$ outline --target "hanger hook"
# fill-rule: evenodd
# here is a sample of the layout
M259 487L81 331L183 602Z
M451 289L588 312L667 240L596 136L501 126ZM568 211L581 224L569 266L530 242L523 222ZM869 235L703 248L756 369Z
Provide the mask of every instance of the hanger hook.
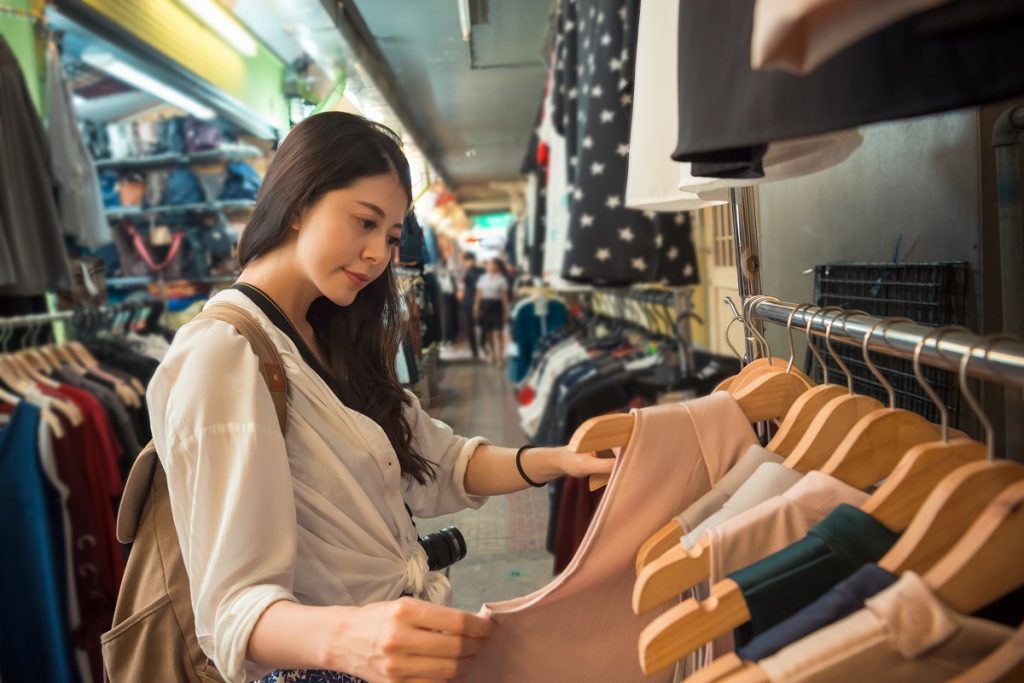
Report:
M942 441L948 443L948 432L949 422L948 407L931 385L926 381L921 364L921 354L929 339L935 337L936 352L939 353L939 342L943 335L953 331L970 332L968 328L958 325L948 325L933 330L924 335L915 346L913 357L913 368L916 379L936 407L940 415Z
M888 346L889 344L887 335L889 326L898 322L914 323L914 321L905 317L890 317L879 321L872 325L862 340L862 352L865 363L869 370L886 391L888 398L888 407L894 410L896 401L895 390L892 385L870 358L869 347L869 342L877 328L882 327L883 335L883 339Z
M972 359L975 349L981 348L983 352L983 360L987 360L989 352L992 346L999 341L1016 340L1021 339L1015 335L1003 334L993 334L985 337L977 343L971 346L961 360L959 370L959 378L961 393L985 429L985 440L987 457L990 462L994 460L994 428L991 421L984 413L977 399L971 392L967 381L969 364Z
M765 295L754 295L747 298L743 303L743 308L744 314L742 322L750 334L761 346L763 353L768 359L770 365L772 362L772 353L769 345L766 339L756 328L751 321L753 314L753 307L762 301L772 300L779 301L776 297Z
M726 344L738 359L743 363L744 358L732 344L729 336L729 332L733 324L743 319L738 315L731 319L726 328L724 335Z
M829 384L829 370L826 362L815 346L812 339L811 332L815 318L819 315L823 315L831 311L842 311L841 308L834 306L827 306L825 307L820 307L808 320L806 324L805 331L807 338L807 342L812 354L822 368L824 384Z
M840 309L840 312L829 320L826 326L826 332L825 336L826 348L833 359L841 369L847 380L848 393L853 395L853 377L851 372L846 364L834 350L831 339L832 329L835 323L842 320L844 324L843 326L845 331L845 321L850 315L859 314L867 315L865 312L855 310L849 311Z
M786 370L787 374L791 373L794 364L795 352L792 327L792 323L796 313L813 307L813 304L805 304L796 305L788 317L786 324L789 350L789 359Z

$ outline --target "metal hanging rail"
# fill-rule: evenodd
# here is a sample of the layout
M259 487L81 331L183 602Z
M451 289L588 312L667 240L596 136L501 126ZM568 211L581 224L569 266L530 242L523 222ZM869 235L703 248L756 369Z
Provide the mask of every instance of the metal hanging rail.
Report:
M921 363L957 373L963 356L971 352L972 359L967 368L969 376L1006 385L1024 386L1024 342L1009 340L994 341L987 349L983 336L971 333L951 331L928 339L922 348ZM840 312L819 313L820 307L804 308L793 314L800 304L762 300L751 306L753 317L785 326L792 313L792 328L796 334L805 330L809 320L813 334L824 337L830 321L842 316L832 327L831 341L860 346L870 329L885 318L858 314L850 315ZM936 328L918 324L899 322L876 327L867 346L873 351L906 359L912 359L916 345Z
M69 320L79 313L75 311L61 311L55 313L35 314L7 317L0 318L0 328L10 328L31 327L56 322ZM105 309L93 309L103 313Z

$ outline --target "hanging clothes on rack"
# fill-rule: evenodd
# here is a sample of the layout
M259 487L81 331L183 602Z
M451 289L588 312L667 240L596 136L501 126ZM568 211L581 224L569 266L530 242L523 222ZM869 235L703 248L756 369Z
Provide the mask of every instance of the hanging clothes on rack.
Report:
M71 287L71 280L58 211L54 201L53 188L47 141L17 60L5 38L0 35L0 246L0 294L23 296L40 295L49 290Z
M987 531L967 531L973 518L1001 491L1008 496L1024 477L1024 466L980 461L985 448L967 439L946 441L947 412L943 412L942 430L903 410L881 408L850 416L841 441L827 460L815 465L753 446L708 492L640 545L632 603L639 616L683 593L686 598L645 628L638 642L642 667L648 675L664 671L681 658L679 672L687 677L699 671L702 683L731 680L756 681L854 681L868 672L892 681L946 677L969 668L1005 642L1024 615L1024 585L1013 571L998 587L980 586L977 598L959 598L960 613L950 609L950 592L935 579L939 566L966 562L953 545L960 536L974 548ZM878 333L880 350L906 353L906 340L894 347L882 320L776 302L754 301L746 311L791 326L800 314L809 331L835 333L862 346L865 362L883 385L886 381L869 360L869 344ZM806 381L760 359L723 384L751 422L772 413L782 422L779 434L792 427L790 412L799 414L808 405L767 388ZM958 364L966 399L965 376L979 342L962 333L910 325L917 381L926 382L918 365L923 358L941 365ZM1024 381L1024 345L1010 342L995 361L979 365L973 372L1003 382ZM934 350L925 351L927 339L944 335L960 335L957 357L937 341ZM944 532L951 538L931 541L942 560L938 565L914 545ZM907 425L882 437L885 421L901 417L904 425L922 424L926 427L911 439ZM873 429L877 435L868 458L854 448ZM807 439L830 424L804 417ZM820 412L852 398L841 390ZM807 384L796 395L824 390ZM992 524L992 517L978 517L976 524ZM957 509L940 522L936 513ZM913 609L919 618L909 619L904 609ZM884 479L877 491L869 487Z
M798 74L810 72L819 65L851 45L897 21L943 4L951 0L871 0L867 2L847 3L840 0L799 0L795 2L772 0L757 0L754 9L753 32L751 50L751 66L755 69L778 68Z
M728 203L727 188L786 179L814 173L842 162L860 146L861 138L857 131L848 131L807 139L772 143L763 157L763 173L747 167L736 169L738 178L698 177L691 164L674 162L671 158L675 142L663 132L676 127L678 120L678 80L676 75L679 16L679 3L662 3L646 3L641 6L632 125L630 137L629 166L625 203L627 207L657 211L691 210ZM716 176L723 174L726 168L714 169Z
M76 323L78 316L62 313L0 320L0 337L18 326L32 328L25 349L14 354L0 353L0 380L4 386L0 414L0 468L5 468L4 480L19 483L4 500L15 508L4 513L0 531L4 543L22 549L0 565L0 597L4 602L5 637L0 648L0 675L9 680L38 679L87 683L103 681L100 635L109 629L124 568L124 555L116 537L115 512L125 473L142 440L149 440L143 385L133 373L97 361L85 344L34 346L41 325L57 319L67 320L95 348L99 325L116 324L122 310L94 314L90 325ZM140 362L138 354L122 345L115 356L128 368ZM135 317L137 306L123 308Z
M636 0L580 0L562 3L558 27L554 92L554 125L566 136L569 188L568 240L562 274L567 280L610 285L660 281L672 285L686 285L698 282L697 262L688 215L680 213L670 216L647 215L624 206L629 152L637 26L640 3Z
M1012 11L1003 21L975 23L975 15L987 16L988 4L959 0L903 20L868 37L840 53L807 76L753 70L749 64L755 0L721 3L711 0L682 0L679 6L678 63L678 138L674 160L718 164L744 164L760 172L765 146L774 141L810 136L875 122L939 112L1009 97L1024 91L1024 73L1010 66L1014 64L1024 37L1024 19ZM695 166L693 175L708 175Z
M568 320L568 309L562 300L541 292L537 294L520 299L513 307L511 315L511 335L516 353L509 355L509 377L515 382L521 381L529 370L538 342L549 333L556 332L565 326Z
M49 141L50 163L57 189L57 205L64 234L74 239L79 245L92 249L111 242L113 238L106 216L95 166L82 137L72 105L57 45L51 40L46 47L47 77L47 130Z

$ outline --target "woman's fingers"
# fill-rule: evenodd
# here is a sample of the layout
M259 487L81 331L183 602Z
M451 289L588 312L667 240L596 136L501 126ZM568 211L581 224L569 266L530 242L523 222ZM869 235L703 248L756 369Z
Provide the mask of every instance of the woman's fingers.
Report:
M486 641L482 638L456 635L420 629L415 629L405 635L404 649L410 655L460 659L470 657L478 653Z
M450 634L478 638L487 638L493 630L494 625L491 620L457 609L432 604L424 601L414 600L399 600L403 607L409 610L404 621L409 625L428 630L445 632Z

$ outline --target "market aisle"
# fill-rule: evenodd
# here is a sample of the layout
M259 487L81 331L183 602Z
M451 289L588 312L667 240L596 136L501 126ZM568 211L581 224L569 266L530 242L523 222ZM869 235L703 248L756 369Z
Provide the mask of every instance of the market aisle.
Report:
M552 579L552 558L544 549L548 515L547 489L528 489L511 495L491 498L479 511L468 510L438 518L416 521L420 535L448 526L457 526L466 538L468 549L467 558L452 567L450 576L454 587L454 606L475 612L485 602L521 596L545 585ZM505 369L468 363L446 363L441 366L440 401L429 413L449 424L458 433L469 436L481 435L500 445L517 446L527 442L518 425L518 415Z

